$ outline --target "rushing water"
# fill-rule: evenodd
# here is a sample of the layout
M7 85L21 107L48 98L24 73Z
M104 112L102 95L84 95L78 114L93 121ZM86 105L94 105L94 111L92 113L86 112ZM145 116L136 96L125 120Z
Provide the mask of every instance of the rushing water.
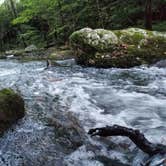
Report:
M51 116L53 111L57 111L61 112L68 111L73 112L78 119L86 132L90 128L116 124L139 129L144 132L146 137L152 142L166 144L166 68L148 67L140 67L128 69L106 69L84 68L78 66L66 67L57 67L45 70L45 62L36 62L20 63L17 61L0 61L0 89L10 87L18 91L24 97L27 111L26 116L20 121L0 139L0 166L61 166L65 165L72 166L101 166L106 165L111 166L111 162L116 166L129 165L140 166L141 160L145 160L147 156L136 148L134 144L126 138L118 137L114 137L105 139L93 138L87 137L87 143L68 155L60 146L59 148L54 139L54 131L52 127L45 125L44 121L46 117ZM161 159L158 156L157 162Z

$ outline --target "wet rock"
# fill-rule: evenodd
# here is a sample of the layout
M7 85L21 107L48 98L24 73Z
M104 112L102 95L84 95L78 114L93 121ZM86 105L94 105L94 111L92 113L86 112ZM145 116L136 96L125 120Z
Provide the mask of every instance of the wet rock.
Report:
M59 65L69 67L75 65L76 63L75 64L75 59L68 59L66 60L60 60L56 61Z
M31 45L25 48L25 52L33 52L38 50L36 46L35 45Z
M51 53L47 53L48 55L48 59L53 60L64 60L73 58L73 52L69 49L62 50L59 48L60 49L55 48L51 48L48 50L46 51Z
M52 60L47 60L46 62L47 64L46 63L47 67L46 69L50 67L71 67L75 65L76 64L74 59L69 59L65 60L56 60L58 61Z
M153 65L156 67L162 68L166 68L166 60L162 60L160 61Z
M123 30L119 30L109 31L111 30L98 29L94 30L89 28L85 28L80 30L73 33L70 37L71 45L74 50L76 59L78 64L88 66L101 67L105 68L114 67L119 67L126 68L140 65L145 64L152 64L162 59L166 58L166 47L165 49L166 41L166 33L152 31L148 31L143 29L135 28L131 28Z
M19 119L23 117L24 115L25 110L24 105L24 100L17 94L12 90L10 89L4 89L0 91L0 134L1 134L14 123Z
M64 148L65 152L66 153L70 153L72 152L82 145L86 139L86 135L84 130L81 126L77 118L70 112L56 112L55 114L50 116L47 120L47 125L50 126L54 127L55 131L55 142L58 143Z

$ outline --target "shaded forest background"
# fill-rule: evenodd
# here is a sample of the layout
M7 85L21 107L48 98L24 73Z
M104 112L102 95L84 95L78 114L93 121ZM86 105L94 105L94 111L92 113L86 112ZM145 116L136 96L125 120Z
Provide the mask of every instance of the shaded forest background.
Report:
M156 30L159 31L166 31L166 0L98 0L19 0L21 1L13 0L6 0L0 7L0 49L1 51L18 47L24 47L31 44L35 44L39 47L46 47L50 45L57 45L66 43L70 34L76 30L80 29L84 27L98 28L111 29L122 29L130 27L137 27Z

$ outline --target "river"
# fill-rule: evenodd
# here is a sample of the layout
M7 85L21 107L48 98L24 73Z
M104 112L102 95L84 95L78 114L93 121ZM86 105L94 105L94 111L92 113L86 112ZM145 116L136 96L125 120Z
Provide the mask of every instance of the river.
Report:
M67 155L54 141L54 131L52 127L45 125L44 121L46 117L50 116L54 110L60 113L66 111L72 112L79 120L86 133L90 128L116 124L140 129L151 142L166 144L166 68L148 67L143 66L129 69L106 69L84 68L74 65L70 67L55 67L45 70L46 62L28 62L24 63L14 60L0 60L0 89L10 87L14 89L24 97L27 112L25 117L21 120L0 138L0 166L61 166L65 165L70 166L111 166L111 161L114 161L114 166L127 166L131 165L135 166L139 166L141 161L146 159L146 155L142 152L138 150L132 142L126 138L118 137L113 137L104 139L100 138L91 138L87 136L87 142L76 150Z

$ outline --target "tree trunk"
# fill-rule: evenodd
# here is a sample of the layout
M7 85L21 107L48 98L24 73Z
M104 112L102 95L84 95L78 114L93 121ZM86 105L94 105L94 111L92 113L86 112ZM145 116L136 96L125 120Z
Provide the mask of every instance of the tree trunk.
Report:
M10 4L10 6L12 13L15 19L16 17L17 19L17 11L13 0L9 0ZM25 41L24 37L21 37L22 42L24 47L28 46L27 45ZM18 34L20 37L20 35L22 31L21 27L19 25L18 30Z
M146 0L145 9L145 28L148 30L152 30L152 0Z
M13 18L17 18L17 13L13 0L9 0L10 2L10 4L13 16L15 17Z

